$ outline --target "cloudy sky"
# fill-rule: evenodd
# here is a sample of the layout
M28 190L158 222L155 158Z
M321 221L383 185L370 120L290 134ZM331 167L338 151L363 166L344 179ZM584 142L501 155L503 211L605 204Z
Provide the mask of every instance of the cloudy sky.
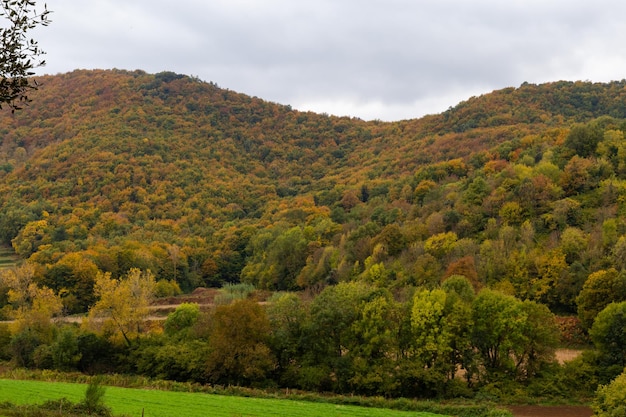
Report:
M190 0L47 0L48 9L53 10L52 25L36 32L40 45L47 53L47 66L38 70L39 74L54 74L73 70L98 68L141 69L152 73L167 70L195 76L228 89L306 110L358 117L363 119L400 120L440 112L472 96L527 82L536 83L560 80L587 80L601 82L626 79L626 2L618 0Z

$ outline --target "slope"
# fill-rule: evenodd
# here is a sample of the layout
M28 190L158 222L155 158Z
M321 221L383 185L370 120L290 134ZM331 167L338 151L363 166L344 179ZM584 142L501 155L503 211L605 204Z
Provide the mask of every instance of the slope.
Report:
M465 101L439 115L392 123L373 122L300 112L178 74L113 71L79 71L44 78L32 105L22 113L0 115L2 173L0 177L0 240L12 244L20 256L37 264L41 282L80 299L88 299L90 277L97 270L120 274L134 266L154 270L161 279L175 280L185 289L243 279L271 289L303 288L352 276L366 276L385 285L417 285L441 279L445 270L461 259L471 256L483 284L495 279L480 246L507 226L514 228L518 245L521 225L529 220L538 238L529 250L553 249L560 245L559 236L566 227L577 227L589 236L599 227L596 209L587 201L603 180L619 174L618 150L578 155L568 136L573 123L591 124L601 134L624 131L618 119L626 118L625 82L602 84L560 82L509 88ZM445 232L470 241L461 249L428 249L427 240ZM586 158L581 169L594 180L582 187L566 175L566 167L574 156ZM576 201L586 220L561 220L564 203ZM368 272L379 263L388 269L383 279ZM529 282L541 273L536 265L528 265ZM524 278L508 277L522 291L534 291L515 281ZM584 264L585 272L598 267L598 260ZM604 164L589 165L602 156ZM80 301L69 310L86 307ZM601 115L615 118L595 121Z

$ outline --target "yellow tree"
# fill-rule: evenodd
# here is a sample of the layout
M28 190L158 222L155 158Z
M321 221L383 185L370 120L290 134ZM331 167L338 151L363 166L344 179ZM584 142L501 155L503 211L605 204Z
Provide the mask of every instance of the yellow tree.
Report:
M119 279L112 279L110 273L98 273L95 282L94 291L98 300L92 307L89 312L88 318L85 322L85 326L92 330L99 331L108 336L112 337L116 334L121 335L124 341L130 346L132 338L136 339L144 329L144 324L149 314L149 306L153 298L156 282L153 274L149 271L143 272L136 268L132 268L126 276Z
M34 267L28 263L21 266L5 270L0 273L0 278L3 287L7 288L8 302L12 306L13 328L14 333L27 329L33 330L44 336L51 336L51 319L62 312L62 303L59 297L50 289L44 286L40 287L34 282L35 272Z
M534 260L537 274L531 281L531 290L532 296L535 300L539 300L549 304L556 303L559 295L554 290L558 287L564 273L567 269L567 264L565 254L559 249L553 249L537 255Z

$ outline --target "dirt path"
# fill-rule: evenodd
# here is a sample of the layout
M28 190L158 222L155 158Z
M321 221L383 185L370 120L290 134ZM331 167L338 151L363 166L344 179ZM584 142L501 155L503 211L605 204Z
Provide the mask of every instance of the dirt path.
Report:
M590 417L594 414L590 407L582 406L509 406L508 409L512 412L514 417Z

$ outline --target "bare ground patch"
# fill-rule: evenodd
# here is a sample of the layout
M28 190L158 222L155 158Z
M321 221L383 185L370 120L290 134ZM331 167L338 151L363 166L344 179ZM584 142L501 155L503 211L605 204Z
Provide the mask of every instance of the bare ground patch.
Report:
M575 359L581 355L582 354L582 350L578 349L557 349L555 353L557 361L561 364L563 364L570 361Z

